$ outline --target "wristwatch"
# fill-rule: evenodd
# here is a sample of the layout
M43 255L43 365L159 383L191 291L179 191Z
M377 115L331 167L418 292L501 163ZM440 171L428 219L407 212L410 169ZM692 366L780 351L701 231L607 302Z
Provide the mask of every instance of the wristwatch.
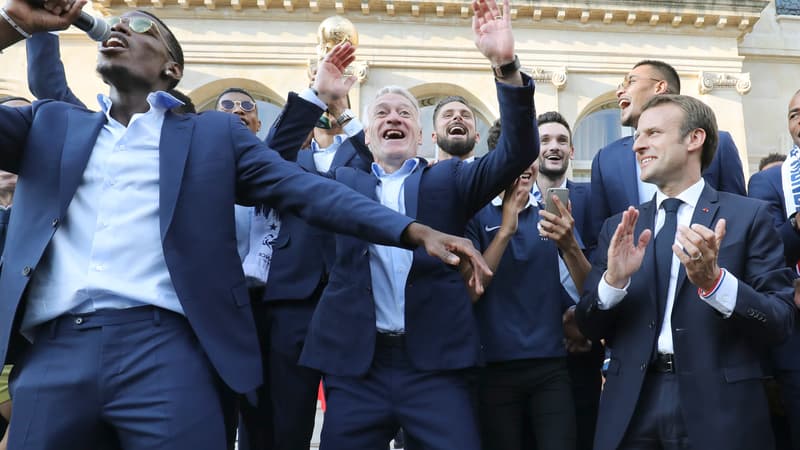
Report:
M338 124L342 127L355 118L355 114L349 109L345 109L336 119Z
M492 66L492 70L495 77L500 79L505 78L511 75L515 72L520 69L521 65L518 57L515 53L513 61L508 63L497 66Z

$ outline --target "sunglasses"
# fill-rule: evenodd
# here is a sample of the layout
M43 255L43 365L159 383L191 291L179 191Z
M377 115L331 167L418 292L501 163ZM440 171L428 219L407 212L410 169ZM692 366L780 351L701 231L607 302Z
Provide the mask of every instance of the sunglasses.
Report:
M254 102L247 100L242 101L236 100L221 100L219 104L221 108L225 111L232 111L238 105L243 111L248 112L255 110L256 106Z
M148 33L151 29L155 29L156 34L159 39L164 45L170 57L175 61L178 60L164 38L159 28L154 21L146 17L135 16L133 17L112 17L106 20L110 27L113 27L123 22L127 22L127 25L130 30L139 34L143 34Z

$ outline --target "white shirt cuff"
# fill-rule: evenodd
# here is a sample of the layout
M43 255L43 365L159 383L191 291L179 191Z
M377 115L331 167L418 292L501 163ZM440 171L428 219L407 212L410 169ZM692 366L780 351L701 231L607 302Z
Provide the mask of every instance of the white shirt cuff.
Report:
M700 299L704 301L719 312L726 318L730 317L735 309L738 292L738 280L734 275L727 271L725 271L723 278L718 287L710 295L706 297L699 295Z
M348 137L352 137L358 134L364 129L363 125L357 118L353 118L347 123L342 127L342 129Z
M606 271L604 272L598 286L598 308L602 310L607 310L612 308L621 302L623 298L627 295L627 289L630 284L630 278L627 282L625 286L621 289L616 288L608 284L605 280Z
M323 111L327 110L328 106L317 96L311 88L307 88L299 93L299 97L320 107Z

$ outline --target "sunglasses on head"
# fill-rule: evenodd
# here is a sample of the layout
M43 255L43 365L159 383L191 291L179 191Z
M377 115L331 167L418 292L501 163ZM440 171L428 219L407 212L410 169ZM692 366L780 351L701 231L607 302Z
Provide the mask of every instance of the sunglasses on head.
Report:
M238 105L243 111L247 112L251 112L256 108L256 104L254 102L247 100L242 101L236 100L221 100L220 103L221 108L226 111L232 111Z
M125 22L130 30L139 34L144 34L154 28L158 37L162 42L171 58L177 62L177 59L161 33L160 29L152 19L140 16L126 17L117 17L108 17L107 22L111 28L121 23Z

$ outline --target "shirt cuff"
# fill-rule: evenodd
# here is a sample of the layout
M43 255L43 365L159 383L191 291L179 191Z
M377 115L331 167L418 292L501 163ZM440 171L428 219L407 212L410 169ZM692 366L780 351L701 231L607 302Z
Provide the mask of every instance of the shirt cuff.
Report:
M608 284L605 280L606 271L604 272L598 286L598 308L602 310L607 310L612 308L621 302L623 298L627 295L627 289L630 285L630 278L627 282L625 286L621 289L616 288Z
M704 301L719 312L726 318L730 317L735 309L738 292L738 279L733 275L724 269L721 269L723 272L721 279L717 285L707 296L699 295L700 299Z
M364 128L362 123L356 118L353 118L347 123L342 127L342 129L348 137L352 137L363 131Z
M307 88L299 93L299 97L318 106L325 112L328 108L328 107L314 92L311 88Z

